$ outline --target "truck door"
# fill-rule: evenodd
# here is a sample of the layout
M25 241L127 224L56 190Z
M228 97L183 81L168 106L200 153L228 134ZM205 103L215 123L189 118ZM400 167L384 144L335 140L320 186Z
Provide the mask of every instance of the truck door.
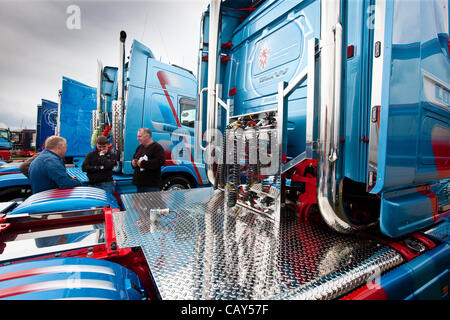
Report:
M391 236L398 236L431 224L436 220L440 212L439 195L432 191L435 185L450 177L450 62L448 43L449 36L448 17L448 0L434 0L430 1L399 1L395 2L383 1L376 3L373 61L368 171L367 189L374 193L382 194L380 223L382 231ZM448 194L444 203L443 207L448 206Z
M147 89L146 92L145 104L143 122L143 126L149 128L152 132L152 139L160 144L165 149L166 162L170 160L171 144L171 134L178 128L176 119L172 111L172 107L177 108L176 101L177 101L176 94L167 92L157 89L151 90ZM178 113L177 109L174 111Z
M172 157L178 161L178 163L183 162L181 163L191 164L191 155L195 154L193 149L194 143L194 125L196 117L196 102L194 99L180 96L178 99L179 119L180 126L177 131L173 133L172 140Z

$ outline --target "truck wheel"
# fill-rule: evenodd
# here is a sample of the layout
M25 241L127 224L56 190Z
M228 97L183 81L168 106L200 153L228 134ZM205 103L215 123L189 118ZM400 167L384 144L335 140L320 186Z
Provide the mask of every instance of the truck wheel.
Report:
M173 190L186 189L190 189L191 185L188 179L182 176L173 176L166 178L163 182L163 190Z

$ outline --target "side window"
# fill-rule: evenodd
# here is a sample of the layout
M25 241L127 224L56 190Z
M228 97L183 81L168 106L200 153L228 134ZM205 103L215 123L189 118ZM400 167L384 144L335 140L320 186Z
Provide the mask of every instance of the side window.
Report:
M194 128L194 124L196 116L196 101L188 98L181 98L180 101L180 121L183 126L188 126L186 127Z
M171 125L176 125L176 120L169 104L165 95L158 94L154 94L152 98L152 110L151 112L152 116L152 120L156 122L163 123ZM173 98L171 95L170 98L173 102Z

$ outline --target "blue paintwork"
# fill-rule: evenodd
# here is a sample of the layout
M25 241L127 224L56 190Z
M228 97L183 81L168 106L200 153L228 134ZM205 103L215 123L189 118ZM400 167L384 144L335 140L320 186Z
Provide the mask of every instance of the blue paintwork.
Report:
M437 197L441 208L450 201L443 188L441 193L431 190L428 195L416 188L425 185L431 189L447 184L450 178L450 96L449 9L448 0L434 0L429 2L419 1L386 1L385 34L382 46L384 56L382 98L379 135L377 176L376 185L370 192L379 195L381 199L380 224L382 232L391 237L397 237L429 226L438 221ZM232 99L232 116L271 109L277 107L278 84L282 81L288 82L307 66L306 55L306 41L312 37L320 38L320 1L273 1L266 1L240 24L241 13L227 8L245 8L248 2L223 2L219 45L230 41L234 44L231 49L222 49L220 54L229 54L231 61L219 67L217 83L223 83L222 100ZM342 2L343 47L342 110L340 163L336 174L366 185L368 177L367 170L372 80L374 33L375 0L351 0ZM304 82L288 99L288 160L305 150L306 83ZM207 62L202 62L202 72L199 76L199 88L207 87ZM207 40L209 19L207 15L203 28ZM354 49L353 57L347 57L347 49L351 45ZM236 88L236 94L229 96L229 90Z
M11 134L8 128L0 128L1 135L0 136L0 149L5 149L10 150L11 148ZM7 136L8 138L5 137Z
M390 272L380 277L376 282L382 286L389 299L398 300L402 299L411 300L435 300L444 298L448 298L448 291L443 297L444 287L449 285L450 281L450 244L444 243L433 249L422 254L418 257L402 265Z
M5 175L0 175L0 189L4 188L21 186L26 187L31 187L29 179L21 173L12 173ZM117 174L113 174L113 180L116 186L116 191L120 194L134 193L138 190L136 188L132 183L132 175L124 175L120 173L115 173ZM88 178L85 172L82 171L81 167L82 159L80 161L80 166L71 167L67 167L66 170L69 176L77 178L80 181L87 185L88 183ZM170 171L172 167L175 168L175 166L171 166L167 167L164 167L162 171L164 173L166 169L169 172L176 172L174 171ZM194 173L187 167L182 168L187 171L180 171L192 174ZM18 171L18 166L16 165L7 170ZM70 209L74 210L77 209L76 205Z
M448 194L445 189L436 194L431 190L438 189L443 184L437 184L428 192L429 196L420 192L415 188L404 189L383 194L381 203L380 224L380 228L383 234L393 237L398 237L430 226L437 222L433 214L437 213L433 203L438 200L433 200L429 197L440 199L442 203L448 203L450 199Z
M361 79L370 79L372 75L371 72L372 62L373 28L367 28L367 24L372 21L374 13L371 9L372 1L350 0L348 3L343 26L347 44L354 47L354 56L347 59L345 57L348 52L344 52L345 88L345 94L343 102L344 114L344 121L345 125L343 135L345 139L342 152L343 162L343 175L355 181L365 183L367 176L367 160L368 144L362 141L363 137L369 138L369 124L367 120L369 116L369 108L360 106L366 106L370 105L371 91L371 83L368 81L361 81Z
M7 213L7 215L13 215L23 213L27 213L32 214L36 213L66 211L89 209L93 207L104 207L109 204L112 208L120 208L115 198L110 194L101 189L93 187L75 187L75 188L63 190L64 189L54 189L36 193L29 197L12 211ZM65 194L64 196L60 196L61 192Z
M117 79L118 67L105 66L103 69L102 82L102 86L101 90L102 94L106 97L106 110L103 110L109 113L109 119L111 119L112 105L112 101L117 100L118 84L118 77ZM104 109L104 105L101 106Z
M84 157L91 149L90 143L91 139L91 129L90 129L92 114L92 110L96 110L96 88L91 87L63 76L62 85L62 91L60 113L60 136L64 137L67 141L68 146L67 148L66 157Z
M14 187L19 186L26 186L31 187L30 181L29 180L26 176L21 173L10 173L12 174L0 175L0 188Z
M40 300L63 299L101 299L124 300L140 300L144 298L141 292L146 292L145 286L135 273L115 263L103 260L87 258L56 258L37 261L26 262L0 267L0 276L10 273L23 271L25 276L18 278L0 282L0 292L7 289L13 290L14 287L22 286L23 290L32 290L41 284L42 288L39 291L13 295L2 299L9 300ZM38 275L25 275L33 270L38 268L47 268L48 273Z
M399 2L395 5L389 1L385 25L393 27L386 33L387 41L392 38L392 46L385 49L387 56L384 73L386 79L383 90L383 97L387 108L382 108L380 128L377 183L372 192L376 193L405 186L418 184L449 177L450 166L448 149L450 132L450 110L447 98L450 93L450 63L447 46L443 47L441 39L444 33L448 39L448 23L442 1L420 1ZM433 146L440 141L445 150L433 151ZM435 83L430 82L430 78L436 79ZM411 16L418 17L411 20Z
M426 184L432 185L450 178L450 109L449 105L450 89L450 59L448 51L448 44L444 47L442 39L448 37L448 21L441 1L417 2L407 2L387 3L386 25L391 26L386 33L386 42L393 45L385 48L386 59L383 86L383 101L381 110L379 142L377 182L371 193L382 193L382 210L379 223L388 235L395 237L432 224L434 211L429 199L413 189L414 186ZM393 200L400 189L404 189L410 195L399 202ZM411 16L418 17L411 20Z
M55 134L55 130L57 125L58 103L54 102L44 99L41 100L41 105L38 105L37 110L36 136L36 152L42 152L43 148L46 138L50 136Z
M256 13L245 20L233 33L232 40L233 46L230 53L231 59L228 63L224 80L223 95L233 100L234 110L230 115L237 115L277 108L278 83L282 81L289 82L307 66L306 54L307 50L307 41L313 37L320 38L320 3L316 1L277 1L264 3ZM295 157L305 150L306 93L306 81L304 81L295 92L290 95L288 105L288 126L287 151L288 158ZM231 88L237 88L237 93L232 96L228 96ZM264 55L267 57L263 63Z
M0 164L0 174L12 173L16 173L19 172L19 168L18 170L19 164L12 162L14 163L6 163Z

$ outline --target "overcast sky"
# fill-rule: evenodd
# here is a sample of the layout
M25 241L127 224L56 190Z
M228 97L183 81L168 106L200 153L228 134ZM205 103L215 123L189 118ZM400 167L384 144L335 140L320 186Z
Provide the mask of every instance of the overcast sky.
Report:
M57 95L61 85L63 75L94 87L97 85L97 58L105 65L117 66L119 58L119 34L121 30L127 31L126 52L127 56L134 38L150 48L156 57L164 62L182 66L197 73L197 59L199 40L200 19L209 2L208 0L152 0L130 1L126 0L76 1L54 0L49 1L25 0L0 0L0 121L6 124L12 129L36 127L37 106L42 98L57 102Z

